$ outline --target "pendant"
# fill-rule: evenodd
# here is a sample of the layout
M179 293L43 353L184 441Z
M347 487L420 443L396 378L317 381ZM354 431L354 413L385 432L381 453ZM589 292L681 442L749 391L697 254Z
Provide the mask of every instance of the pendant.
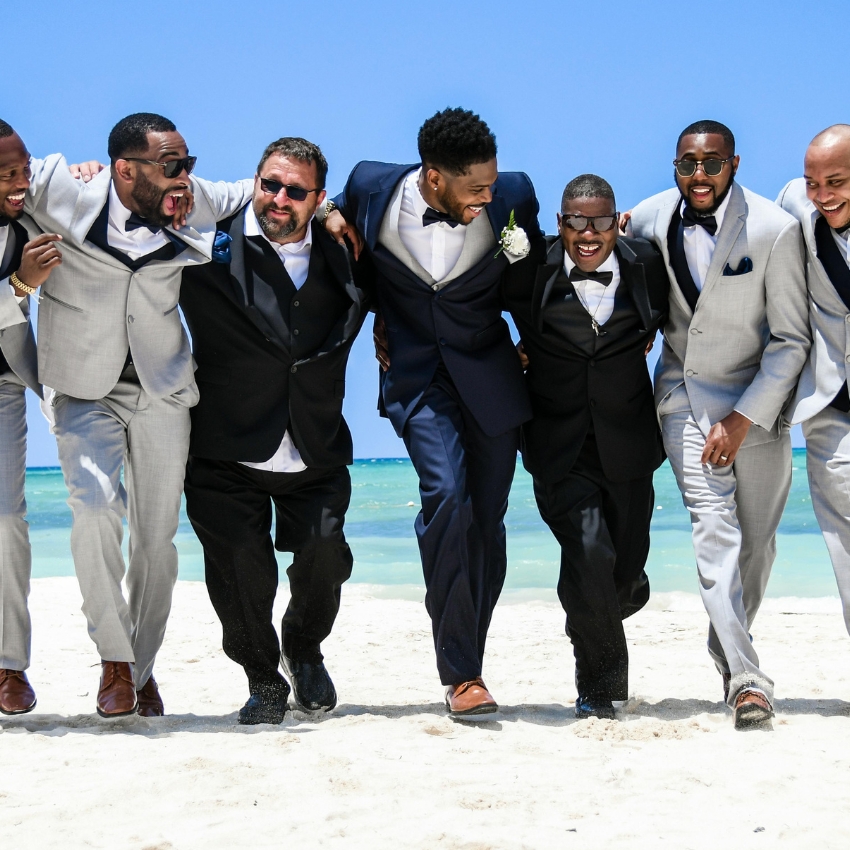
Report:
M600 327L598 323L595 318L592 318L592 327L597 337L600 336Z

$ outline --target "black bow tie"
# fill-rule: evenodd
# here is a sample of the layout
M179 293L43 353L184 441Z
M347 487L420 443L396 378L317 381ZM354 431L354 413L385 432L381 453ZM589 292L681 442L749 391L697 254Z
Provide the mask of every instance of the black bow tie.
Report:
M154 224L138 215L132 211L125 225L125 232L129 232L141 228L146 228L153 234L159 233L162 229L162 227Z
M850 228L850 222L839 228L835 228L835 230L838 234L843 236ZM0 219L0 226L2 226L2 219Z
M459 222L453 219L449 214L438 211L428 206L422 218L423 228L438 222L444 222L453 228L459 225Z
M710 234L713 236L717 233L717 223L714 215L708 215L704 216L697 213L686 203L682 217L684 227L691 227L697 225L701 226Z
M605 272L594 271L588 272L584 272L575 265L569 273L569 279L572 284L581 281L592 281L600 283L606 287L613 281L613 272L609 271Z

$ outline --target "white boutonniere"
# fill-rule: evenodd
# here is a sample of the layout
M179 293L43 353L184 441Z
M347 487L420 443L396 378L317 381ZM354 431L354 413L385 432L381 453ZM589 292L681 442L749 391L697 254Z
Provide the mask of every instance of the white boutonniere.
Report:
M503 252L510 264L526 257L530 251L530 243L525 231L516 225L514 210L511 210L508 225L501 231L500 247L494 258Z

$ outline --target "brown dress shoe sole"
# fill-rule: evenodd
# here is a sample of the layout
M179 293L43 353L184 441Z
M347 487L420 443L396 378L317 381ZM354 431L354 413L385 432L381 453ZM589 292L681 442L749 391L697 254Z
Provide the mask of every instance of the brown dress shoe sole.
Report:
M36 706L38 700L34 700L32 704L28 707L21 709L10 711L0 708L0 713L7 716L12 716L24 714L31 712Z
M482 718L487 715L498 713L500 706L492 704L479 706L461 711L451 710L450 706L447 701L447 707L449 707L449 716L457 718L466 718L471 719Z
M108 713L101 710L99 706L97 708L97 712L99 716L105 719L110 719L128 716L137 714L138 706L138 700L136 704L131 710L122 712Z

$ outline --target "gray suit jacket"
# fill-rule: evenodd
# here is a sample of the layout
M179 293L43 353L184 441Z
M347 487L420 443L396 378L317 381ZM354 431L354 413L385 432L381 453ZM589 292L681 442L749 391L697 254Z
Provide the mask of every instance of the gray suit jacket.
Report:
M55 154L44 160L32 160L32 180L25 208L42 231L61 233L63 261L43 286L38 321L38 360L40 381L58 391L76 398L95 399L105 397L117 383L130 349L142 388L156 399L173 394L194 383L194 366L189 344L177 310L182 267L210 261L217 221L232 214L252 196L252 181L213 183L190 177L196 203L185 227L176 234L189 247L170 261L152 261L135 272L85 239L108 200L111 177L107 169L87 184L72 177L64 158Z
M0 281L0 349L13 372L26 385L42 397L42 388L38 381L37 372L37 353L35 341L30 321L29 297L19 304L9 287L7 277ZM15 238L20 238L20 229ZM2 257L0 257L0 268L2 268ZM22 227L26 221L20 221Z
M850 313L835 289L817 255L814 226L818 213L806 195L804 178L798 178L788 183L780 193L777 203L800 221L806 248L806 266L809 297L809 318L812 337L812 346L796 391L788 410L788 419L794 424L807 420L827 407L850 376Z
M381 225L378 241L403 263L418 277L429 284L434 291L438 291L463 274L478 263L488 251L495 250L497 243L492 227L486 215L482 215L473 220L467 227L463 248L456 264L439 283L428 273L406 248L399 234L398 225L405 182L404 178L399 181Z
M750 429L744 445L753 445L778 438L782 427L780 416L793 391L810 349L803 246L798 222L771 202L734 183L707 277L693 313L676 280L668 253L667 236L671 218L682 197L676 188L647 199L634 208L630 224L634 235L654 241L664 257L671 283L669 317L664 330L664 342L655 377L656 405L684 383L694 416L706 436L712 425L736 409L759 426ZM752 261L752 270L743 274L731 274L746 256Z

